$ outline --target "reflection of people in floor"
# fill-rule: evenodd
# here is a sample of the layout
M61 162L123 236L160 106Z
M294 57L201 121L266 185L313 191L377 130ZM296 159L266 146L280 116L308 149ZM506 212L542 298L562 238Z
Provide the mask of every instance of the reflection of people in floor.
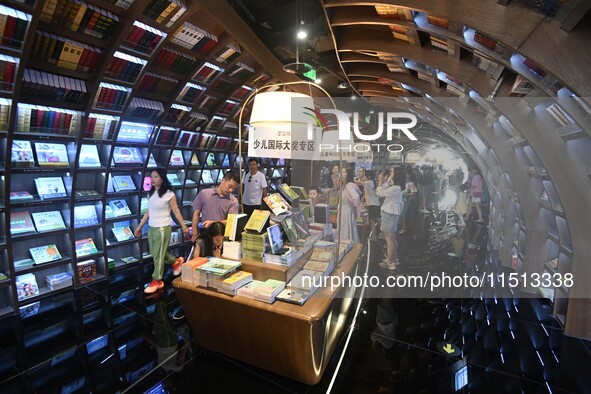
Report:
M406 184L406 173L403 167L396 167L387 178L382 174L378 177L378 186L375 193L380 197L385 197L381 209L381 231L386 242L387 250L387 258L385 262L380 263L381 267L394 271L398 264L396 235L399 218L403 208L403 193L402 191Z
M377 349L376 345L379 343L385 350L392 348L394 344L395 336L395 331L397 323L397 319L396 314L392 305L392 298L384 298L378 300L376 319L376 326L370 336L372 343L372 347L375 351Z
M341 173L342 175L342 182L345 183L341 198L341 204L339 212L340 217L338 218L340 229L340 236L341 240L349 239L355 243L361 242L358 234L356 218L360 216L361 206L361 192L354 182L353 170L349 168L343 168Z
M466 219L470 217L473 208L477 208L476 209L478 216L478 222L483 222L483 218L481 209L480 205L483 192L483 181L479 171L475 166L471 171L470 190L469 195L470 199Z
M458 226L465 226L464 217L468 210L468 199L466 190L466 186L462 185L461 184L457 199L454 209L454 212L458 215L459 221Z
M147 339L156 348L158 356L157 362L159 367L163 368L167 372L179 372L183 369L189 345L189 331L186 323L177 330L172 324L168 315L166 304L162 298L162 293L158 293L153 297L157 298L154 315L154 319L155 323L152 331L153 337L148 336ZM179 350L179 342L178 337L179 333L183 337L184 345Z

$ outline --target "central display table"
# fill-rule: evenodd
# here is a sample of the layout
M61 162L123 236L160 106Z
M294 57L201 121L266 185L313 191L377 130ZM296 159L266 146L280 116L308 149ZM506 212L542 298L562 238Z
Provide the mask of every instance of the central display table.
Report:
M228 356L303 383L308 384L318 383L330 359L345 325L355 289L339 287L332 290L328 287L319 289L301 306L278 301L269 304L238 295L233 297L218 292L212 289L201 288L178 278L172 282L199 345ZM357 261L362 249L362 244L356 244L333 272L331 276L352 275L357 275ZM255 279L262 280L267 279L255 275Z

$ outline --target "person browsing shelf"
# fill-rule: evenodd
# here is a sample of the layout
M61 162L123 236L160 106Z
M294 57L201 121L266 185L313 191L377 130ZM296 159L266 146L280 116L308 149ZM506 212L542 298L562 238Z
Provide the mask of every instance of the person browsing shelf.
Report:
M403 209L403 194L402 189L406 183L406 171L401 167L397 167L392 171L390 171L387 179L384 173L378 176L378 186L376 189L377 196L385 198L381 208L381 231L386 242L387 251L386 260L380 263L380 267L394 271L399 263L397 256L397 245L396 234L400 215Z
M220 222L213 222L196 241L193 257L222 257L222 248L224 239L225 225Z
M237 174L232 171L228 171L224 176L220 184L214 188L201 190L191 205L195 210L192 217L192 241L194 242L198 237L198 229L199 215L201 214L202 226L206 228L216 221L221 221L225 226L228 214L238 214L238 199L232 194L239 185L240 180Z
M147 222L149 226L148 233L148 240L150 251L153 257L154 267L151 284L143 292L147 294L152 294L164 287L162 280L165 264L172 264L175 276L179 275L181 271L181 265L185 259L181 257L175 259L168 251L171 235L171 210L181 227L185 236L189 232L177 204L176 196L172 190L164 169L157 169L152 171L150 176L151 182L151 188L148 194L148 207L143 217L133 233L137 237L141 237L143 227Z
M262 203L262 199L267 196L267 183L265 175L258 170L258 161L255 157L248 160L249 172L245 173L242 181L243 187L243 194L242 198L243 208L243 212L249 216L250 216L255 209L261 209Z

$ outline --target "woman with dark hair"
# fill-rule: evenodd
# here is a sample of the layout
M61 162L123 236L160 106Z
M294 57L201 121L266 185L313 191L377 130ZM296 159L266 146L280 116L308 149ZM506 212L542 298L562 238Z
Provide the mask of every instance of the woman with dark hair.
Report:
M339 166L335 164L331 168L331 172L329 175L328 182L328 186L333 190L338 190L340 187Z
M371 232L371 241L377 241L377 230L376 225L380 215L380 208L379 199L375 191L374 170L364 170L364 177L363 186L365 202L367 206L368 212L368 216Z
M387 180L381 173L378 179L378 186L375 193L380 197L384 197L384 201L381 208L381 231L386 242L387 250L387 257L385 261L379 264L381 268L387 268L392 271L395 270L398 264L396 235L399 218L403 209L403 203L402 199L406 181L406 173L402 167L396 167L390 174Z
M154 263L153 279L151 283L143 292L147 294L151 294L165 287L162 281L165 264L172 264L174 276L178 276L181 271L181 265L184 261L184 257L175 258L168 253L168 249L171 233L171 211L180 225L185 236L189 233L188 227L186 225L178 207L175 193L172 190L164 169L156 169L151 172L150 178L152 187L148 193L148 207L143 217L134 232L135 237L141 237L143 227L147 221L149 226L148 235L148 239L150 250Z
M349 239L355 243L360 242L357 227L356 217L360 216L361 206L361 192L354 182L354 174L352 169L344 167L341 172L341 179L345 186L343 188L339 213L337 218L340 228L340 234L341 240Z
M203 235L196 240L193 257L221 257L224 238L225 226L222 222L215 222L208 227L207 227Z

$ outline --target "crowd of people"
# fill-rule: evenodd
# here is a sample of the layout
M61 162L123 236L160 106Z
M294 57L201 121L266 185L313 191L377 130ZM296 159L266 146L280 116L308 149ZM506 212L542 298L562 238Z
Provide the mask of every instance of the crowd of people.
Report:
M380 263L381 267L392 271L396 270L400 263L397 255L398 235L410 229L421 215L438 210L438 203L447 188L458 191L458 197L454 210L459 218L459 225L463 226L475 208L478 217L477 222L483 221L480 205L483 194L483 180L477 169L472 169L466 183L462 171L457 169L447 174L441 166L426 166L398 165L379 172L359 168L356 175L353 168L333 165L330 170L324 190L316 185L308 189L312 213L323 192L341 191L337 225L341 239L348 239L354 242L360 242L357 218L361 217L364 205L366 210L370 229L369 239L376 242L379 234L386 244L386 258ZM175 275L179 275L183 257L175 258L168 252L171 229L171 212L179 223L185 236L190 236L195 245L194 256L221 256L226 221L229 214L238 214L240 203L233 193L240 186L241 178L233 171L228 171L216 187L199 191L192 204L193 211L190 229L186 226L177 204L176 197L163 169L158 169L151 172L151 188L148 194L148 206L146 212L134 232L135 236L141 236L143 225L148 224L148 241L154 261L153 281L144 291L149 294L164 288L162 280L165 264L171 264ZM261 209L263 199L267 194L267 182L263 173L258 170L258 160L252 158L242 180L243 194L243 213L250 214L255 209Z

